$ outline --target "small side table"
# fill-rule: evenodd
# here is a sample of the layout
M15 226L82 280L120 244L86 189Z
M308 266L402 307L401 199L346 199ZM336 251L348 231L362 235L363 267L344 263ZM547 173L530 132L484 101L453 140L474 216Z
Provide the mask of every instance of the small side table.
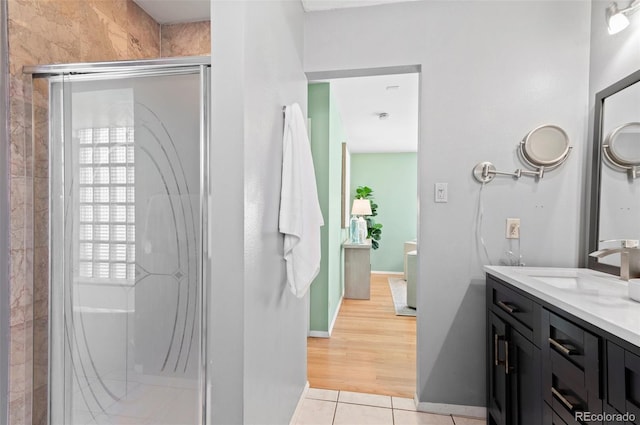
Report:
M347 242L343 243L345 263L344 268L345 293L344 297L351 299L370 299L370 277L371 271L370 258L371 242L369 239L363 244L354 244Z
M412 251L417 250L417 241L408 241L404 243L404 280L406 281L408 278L407 254Z
M413 308L417 308L417 301L416 297L417 285L417 251L411 251L406 254L407 268L407 280L406 278L407 286L407 306Z

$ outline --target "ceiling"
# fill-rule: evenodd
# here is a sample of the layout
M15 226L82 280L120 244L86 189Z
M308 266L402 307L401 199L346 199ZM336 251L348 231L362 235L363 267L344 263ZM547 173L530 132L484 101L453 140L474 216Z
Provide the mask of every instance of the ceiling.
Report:
M333 94L341 114L351 152L417 152L418 126L418 74L402 74L398 75L377 76L339 79L331 81ZM158 22L164 24L209 20L211 0L133 0L138 4ZM357 7L416 0L300 0L306 12L342 8ZM387 119L379 120L378 115L384 112L389 113ZM398 86L397 90L387 90L387 86Z
M416 0L301 0L304 8L308 12L343 8L360 7L391 3L395 3L411 1L418 1Z
M210 20L210 16L211 0L133 0L139 5L160 24L165 24L185 22L194 22L206 20ZM404 2L417 0L300 0L306 12L344 8L362 7L382 4Z
M354 153L373 152L416 152L418 144L419 77L417 73L335 79L330 81L332 94L341 118L348 139L347 141L350 152ZM381 112L389 115L384 119L379 118Z
M164 24L194 22L210 20L211 0L132 0L135 2L159 23Z

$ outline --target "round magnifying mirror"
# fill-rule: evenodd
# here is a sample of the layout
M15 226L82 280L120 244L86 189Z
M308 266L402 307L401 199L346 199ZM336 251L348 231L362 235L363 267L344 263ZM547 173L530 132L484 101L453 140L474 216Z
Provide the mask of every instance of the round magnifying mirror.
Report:
M560 127L553 125L543 125L536 128L527 134L520 145L520 151L525 161L534 168L538 167L553 168L563 163L566 159L570 150L569 139L565 131Z
M614 129L605 139L603 146L607 158L615 165L621 168L627 168L640 165L640 122L630 122Z

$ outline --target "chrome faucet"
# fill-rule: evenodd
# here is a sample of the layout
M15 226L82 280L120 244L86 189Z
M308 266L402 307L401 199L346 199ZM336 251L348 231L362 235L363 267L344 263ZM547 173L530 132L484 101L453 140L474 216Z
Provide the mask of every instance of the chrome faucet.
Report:
M620 253L621 257L620 268L620 279L627 281L632 278L640 278L640 254L639 241L637 240L625 239L627 240L605 240L600 242L604 243L609 242L621 242L622 247L616 248L606 248L590 253L589 255L596 258L603 258L612 254Z

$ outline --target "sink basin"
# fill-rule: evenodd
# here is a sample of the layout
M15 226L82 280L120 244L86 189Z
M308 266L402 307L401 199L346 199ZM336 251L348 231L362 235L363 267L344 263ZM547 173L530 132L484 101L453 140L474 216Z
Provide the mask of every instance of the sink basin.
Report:
M526 275L544 283L561 289L577 289L579 285L579 277L578 272L574 270L552 269L545 269L541 270L533 269L522 270Z
M598 294L603 295L615 290L612 286L616 286L620 283L618 279L614 277L609 278L594 275L594 272L588 269L582 269L522 268L516 272L534 280L537 284L550 286L564 291L577 292L584 294Z
M579 281L577 277L567 277L545 276L531 276L536 279L546 284L562 289L579 289Z
M566 269L556 268L558 269L544 268L539 269L533 268L523 268L517 272L533 277L540 278L577 278L580 276L580 272L574 269Z

